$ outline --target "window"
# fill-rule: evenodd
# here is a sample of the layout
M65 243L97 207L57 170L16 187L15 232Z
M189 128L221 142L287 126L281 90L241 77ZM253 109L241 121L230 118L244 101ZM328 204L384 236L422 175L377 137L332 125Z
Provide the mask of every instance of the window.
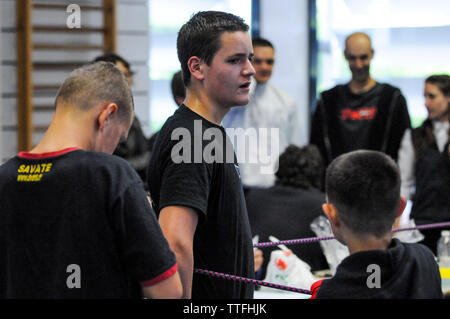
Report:
M371 36L375 53L371 66L371 74L377 81L389 83L401 89L407 101L413 127L418 127L427 116L427 112L424 103L423 91L425 78L432 74L450 73L449 57L450 53L450 2L446 0L364 0L316 0L318 49L317 64L317 92L321 92L339 83L345 83L349 81L351 75L343 55L345 37L352 32L359 31L365 32Z
M181 26L195 13L199 11L212 10L229 12L237 15L241 17L250 25L251 19L251 0L193 0L189 1L181 0L153 0L149 2L150 18L150 114L151 128L153 132L159 130L165 121L176 109L176 105L172 97L170 86L172 75L180 69L180 64L178 60L176 46L177 33Z

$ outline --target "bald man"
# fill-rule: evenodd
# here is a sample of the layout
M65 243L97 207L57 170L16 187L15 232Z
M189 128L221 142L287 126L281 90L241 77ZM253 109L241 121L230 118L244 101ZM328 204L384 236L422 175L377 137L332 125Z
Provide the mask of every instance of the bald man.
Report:
M402 137L406 129L410 128L410 120L405 98L399 89L388 84L378 82L370 75L370 65L375 53L369 36L365 33L357 32L348 36L345 41L344 55L350 69L352 77L349 83L337 86L322 93L314 114L311 127L311 144L317 145L321 152L326 164L341 154L359 149L366 149L384 152L396 160Z

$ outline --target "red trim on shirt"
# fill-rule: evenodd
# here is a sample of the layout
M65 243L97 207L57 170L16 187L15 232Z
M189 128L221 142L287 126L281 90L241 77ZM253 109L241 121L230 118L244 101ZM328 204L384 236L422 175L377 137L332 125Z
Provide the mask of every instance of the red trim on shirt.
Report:
M321 285L325 279L322 279L312 284L310 289L312 296L308 299L316 299L316 296L319 289Z
M156 284L170 277L176 273L178 269L177 264L176 264L170 268L170 269L154 278L143 282L141 282L141 286L144 287L148 287Z
M81 148L77 147L71 147L59 151L43 153L37 153L21 152L17 155L20 157L30 159L39 159L53 157L61 155L68 153L72 151L78 150Z

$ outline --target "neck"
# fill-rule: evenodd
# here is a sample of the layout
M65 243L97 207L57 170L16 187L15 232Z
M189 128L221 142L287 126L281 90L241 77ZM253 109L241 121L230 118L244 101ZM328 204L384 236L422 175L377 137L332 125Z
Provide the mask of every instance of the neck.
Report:
M376 81L371 77L369 76L366 80L362 81L358 81L354 79L350 80L349 87L353 94L360 94L368 91L376 85Z
M48 129L43 138L30 152L33 153L44 153L57 151L72 147L77 147L83 149L90 149L90 140L88 136L93 128L86 127L86 122L83 118L83 114L80 113L77 117L75 117L67 112L57 110ZM84 122L84 126L79 124Z
M184 102L187 107L207 120L215 124L220 126L223 119L229 110L231 108L222 107L216 104L207 96L201 93L201 91L190 90L188 89L186 94L186 98Z
M349 250L350 254L354 254L354 253L362 251L377 250L384 250L388 249L392 239L392 235L390 232L380 237L376 237L372 235L357 235L351 232L347 232L344 239L345 243Z

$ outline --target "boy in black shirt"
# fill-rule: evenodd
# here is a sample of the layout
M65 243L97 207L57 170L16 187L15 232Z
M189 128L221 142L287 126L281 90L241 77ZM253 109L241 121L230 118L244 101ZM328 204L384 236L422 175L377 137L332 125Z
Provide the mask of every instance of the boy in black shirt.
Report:
M132 95L124 76L120 70L111 63L99 62L78 69L71 73L59 89L53 119L43 139L30 152L22 152L0 167L0 298L142 298L167 298L180 297L182 289L175 258L159 227L156 217L148 202L142 182L137 174L125 160L111 155L120 140L126 139L133 116L133 104Z
M351 152L337 157L327 169L326 184L327 204L323 204L323 209L329 220L336 239L349 248L350 254L338 267L334 276L330 279L317 282L310 287L314 298L375 298L379 299L406 298L442 298L441 280L438 266L431 251L423 245L403 243L392 237L392 227L399 210L400 198L400 178L398 169L394 161L384 153L363 150Z
M224 129L220 124L223 118L232 106L248 104L250 78L255 72L250 61L253 50L248 27L241 18L227 13L210 11L197 13L179 31L177 45L186 91L185 103L167 120L158 135L149 166L148 181L151 196L163 231L177 257L185 298L253 298L253 286L234 281L216 279L193 273L194 267L246 277L254 278L252 242L244 196L235 155Z

